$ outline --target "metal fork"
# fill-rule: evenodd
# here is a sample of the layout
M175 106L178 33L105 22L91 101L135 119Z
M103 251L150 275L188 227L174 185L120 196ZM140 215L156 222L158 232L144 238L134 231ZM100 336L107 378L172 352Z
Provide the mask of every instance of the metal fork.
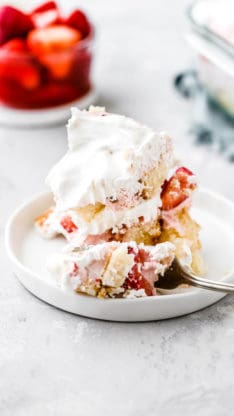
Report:
M159 280L155 284L156 288L167 289L173 289L177 287L181 284L189 284L193 286L205 289L227 293L234 294L234 284L217 281L210 280L202 277L199 277L194 274L187 268L181 265L178 259L175 258L171 266Z

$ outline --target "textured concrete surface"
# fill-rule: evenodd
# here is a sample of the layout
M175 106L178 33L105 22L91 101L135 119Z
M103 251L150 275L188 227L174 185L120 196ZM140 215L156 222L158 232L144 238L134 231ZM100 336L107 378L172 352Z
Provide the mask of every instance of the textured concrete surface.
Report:
M11 211L26 198L44 189L44 179L50 167L66 150L65 127L35 130L11 129L0 128L0 269L1 273L0 294L0 416L89 416L104 415L149 416L153 415L226 416L233 414L234 360L234 300L231 295L212 307L189 316L162 322L134 324L125 324L96 321L68 314L49 306L34 297L21 286L11 272L11 266L5 254L3 240L5 222ZM188 132L193 104L181 99L172 88L172 79L175 73L189 64L192 57L182 37L187 29L184 11L188 4L186 0L108 1L87 0L83 2L98 26L97 49L95 76L100 93L98 104L106 105L109 110L128 114L158 129L165 129L175 137L179 155L196 171L202 184L233 198L234 181L233 166L225 163L223 159L204 149L193 147Z

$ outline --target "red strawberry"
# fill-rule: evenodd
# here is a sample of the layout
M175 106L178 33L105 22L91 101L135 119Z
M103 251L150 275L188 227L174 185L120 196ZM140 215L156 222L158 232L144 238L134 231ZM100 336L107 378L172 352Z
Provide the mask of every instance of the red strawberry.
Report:
M36 8L32 11L32 14L37 13L45 12L49 10L58 9L57 5L55 1L49 1L47 2L46 2Z
M31 14L31 18L36 28L42 28L59 23L60 21L60 17L59 10L56 3L54 1L50 1L45 3L39 7L33 10Z
M78 229L76 225L73 222L70 216L65 216L61 221L60 223L65 230L69 233L71 233L77 230Z
M14 81L18 83L23 87L29 90L36 89L40 84L40 74L39 70L29 55L23 51L21 52L15 51L16 43L12 46L12 42L8 49L6 46L0 49L0 82L4 82L4 80L9 80ZM16 47L24 47L18 43Z
M134 254L134 260L137 264L138 263L144 264L144 262L149 261L150 256L148 252L147 252L143 249L140 248L140 249L135 250L131 247L129 245L128 250L128 254Z
M60 52L70 48L78 42L81 38L81 33L77 30L68 27L64 25L56 25L41 29L36 29L30 32L27 39L28 45L33 54L39 58L40 54Z
M153 293L153 289L151 285L141 274L138 269L138 265L134 263L134 265L129 273L127 278L125 280L123 287L126 289L132 289L137 290L144 289L147 296L151 296Z
M176 171L174 175L168 180L165 181L162 187L161 195L162 205L162 210L169 210L174 208L180 204L190 196L191 191L196 188L196 183L191 180L191 176L195 175L191 171L184 167L179 167Z
M91 26L89 21L84 13L80 10L76 10L63 22L67 25L79 30L82 33L83 37L82 35L83 38L89 35L91 31Z
M64 51L57 53L51 54L53 53L47 54L49 53L42 54L38 57L39 61L43 65L50 71L51 77L57 80L62 80L68 77L72 67L73 61L73 54L72 52L68 50L69 51Z
M140 289L144 289L147 296L152 296L153 294L153 289L151 285L146 279L142 277L142 278L139 283L140 287Z
M79 268L77 263L74 263L73 265L73 269L70 273L70 277L74 277L77 276L78 272L79 272Z
M128 273L128 277L125 279L124 286L127 289L133 289L137 290L140 289L140 279L142 279L142 277L138 269L138 265L135 263L132 268L130 272Z
M8 40L17 37L22 37L26 35L32 28L33 30L33 25L32 21L30 17L19 10L14 8L10 6L4 6L0 8L0 46Z
M4 50L6 50L17 53L18 52L22 53L23 52L28 52L27 44L25 40L20 38L17 38L10 40L3 45L2 48Z

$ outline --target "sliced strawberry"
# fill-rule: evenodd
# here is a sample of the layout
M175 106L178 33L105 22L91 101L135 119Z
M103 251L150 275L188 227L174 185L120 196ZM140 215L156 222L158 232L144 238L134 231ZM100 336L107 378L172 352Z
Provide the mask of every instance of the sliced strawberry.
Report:
M195 189L197 185L191 178L194 174L188 169L184 167L179 167L176 171L174 175L168 180L165 181L162 187L161 195L162 205L162 210L169 210L175 208L189 197L191 193L191 191Z
M36 89L40 84L41 79L40 72L37 66L28 54L23 52L15 54L15 51L10 49L4 48L0 48L0 81L4 83L4 80L10 80L14 81L18 83L23 87L29 90ZM9 46L12 47L12 45Z
M4 6L0 8L0 45L4 44L8 40L17 37L24 37L29 31L33 29L33 25L32 21L30 17L19 10L14 8L10 6Z
M142 278L142 277L138 269L138 265L135 263L132 268L130 272L128 273L128 277L126 278L123 286L127 289L133 289L137 290L140 289L140 281Z
M143 277L142 278L139 283L140 285L140 289L144 289L147 296L152 296L153 294L153 288L151 284L150 284L148 280Z
M39 7L33 10L31 14L31 18L36 28L42 28L59 23L60 23L61 20L59 10L56 3L54 1L50 1L45 3Z
M134 260L137 264L138 263L144 264L144 262L149 261L150 257L150 255L146 250L139 248L141 249L133 249L133 248L129 246L128 249L128 254L134 254Z
M38 58L41 64L45 66L50 73L52 78L56 79L57 80L62 80L68 78L72 67L73 61L73 54L72 52L68 50L69 51L63 51L58 53L49 53L41 54Z
M76 225L73 222L70 216L65 216L61 221L60 223L65 230L69 233L71 233L77 230L78 229Z
M27 44L25 40L20 38L16 38L11 40L10 40L3 45L2 48L4 50L6 50L17 53L28 52Z
M33 54L38 57L42 54L49 53L54 53L63 51L70 48L78 42L81 38L81 34L79 31L64 25L56 25L41 29L36 29L30 32L27 39L28 45Z
M79 267L77 263L74 263L73 266L73 268L71 272L70 273L70 277L74 277L77 276L77 275L79 271Z
M58 9L58 7L55 1L50 1L46 2L37 7L38 8L33 9L32 14L37 13L45 12L49 10Z
M137 263L132 267L132 268L128 275L128 276L125 280L123 287L126 289L130 290L132 289L137 290L144 289L147 296L152 296L153 292L153 289L150 283L143 277L139 271L139 269Z
M89 35L91 31L91 25L85 14L80 10L76 10L63 22L67 25L79 30L82 34L82 36L83 38Z

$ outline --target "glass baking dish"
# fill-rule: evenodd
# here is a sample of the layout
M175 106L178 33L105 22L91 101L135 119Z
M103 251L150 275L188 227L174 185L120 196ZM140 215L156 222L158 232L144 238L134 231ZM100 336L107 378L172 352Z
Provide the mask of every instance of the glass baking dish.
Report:
M197 69L199 80L206 90L209 98L223 109L229 116L234 117L234 0L197 0L191 6L188 11L188 15L190 22L192 31L187 37L188 42L196 53Z

